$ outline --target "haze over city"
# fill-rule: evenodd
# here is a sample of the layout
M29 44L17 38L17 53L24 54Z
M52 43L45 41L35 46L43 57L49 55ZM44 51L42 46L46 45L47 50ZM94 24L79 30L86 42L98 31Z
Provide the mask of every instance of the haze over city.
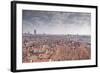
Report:
M86 13L70 12L59 12L55 11L57 12L53 11L44 11L28 10L23 10L22 20L23 28L23 33L28 33L28 32L33 34L35 29L36 29L38 35L39 34L45 34L43 33L48 34L73 34L86 35L90 35L91 33L91 15L90 13Z

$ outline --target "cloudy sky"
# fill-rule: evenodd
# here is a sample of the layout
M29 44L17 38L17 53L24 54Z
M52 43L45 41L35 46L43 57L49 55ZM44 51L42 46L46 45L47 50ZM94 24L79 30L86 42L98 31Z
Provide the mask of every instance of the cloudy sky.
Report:
M22 21L23 29L23 33L28 33L26 32L34 33L34 29L36 29L37 33L40 34L45 34L43 33L48 34L75 34L86 35L90 35L91 31L91 15L90 13L86 13L70 12L63 12L47 11L43 11L27 10L23 10Z

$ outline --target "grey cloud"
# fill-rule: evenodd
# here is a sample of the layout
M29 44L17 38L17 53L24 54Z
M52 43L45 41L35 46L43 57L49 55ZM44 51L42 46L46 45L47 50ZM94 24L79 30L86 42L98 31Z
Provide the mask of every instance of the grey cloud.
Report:
M80 34L90 34L91 30L91 14L89 13L85 13L69 12L61 12L47 11L43 11L27 10L23 10L23 19L22 17L23 23L23 33L28 32L33 33L33 31L35 28L38 32L39 33L56 34L71 34L69 33L73 34L77 34L75 33ZM87 30L84 30L85 29Z

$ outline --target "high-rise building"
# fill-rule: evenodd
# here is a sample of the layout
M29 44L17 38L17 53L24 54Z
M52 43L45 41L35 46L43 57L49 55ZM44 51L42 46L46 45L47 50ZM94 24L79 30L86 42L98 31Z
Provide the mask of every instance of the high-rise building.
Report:
M36 36L36 29L34 29L34 33Z

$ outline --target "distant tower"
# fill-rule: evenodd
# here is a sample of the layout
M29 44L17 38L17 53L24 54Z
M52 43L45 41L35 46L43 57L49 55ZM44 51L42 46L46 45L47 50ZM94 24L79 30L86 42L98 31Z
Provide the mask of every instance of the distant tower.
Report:
M36 36L36 29L34 29L34 33Z

